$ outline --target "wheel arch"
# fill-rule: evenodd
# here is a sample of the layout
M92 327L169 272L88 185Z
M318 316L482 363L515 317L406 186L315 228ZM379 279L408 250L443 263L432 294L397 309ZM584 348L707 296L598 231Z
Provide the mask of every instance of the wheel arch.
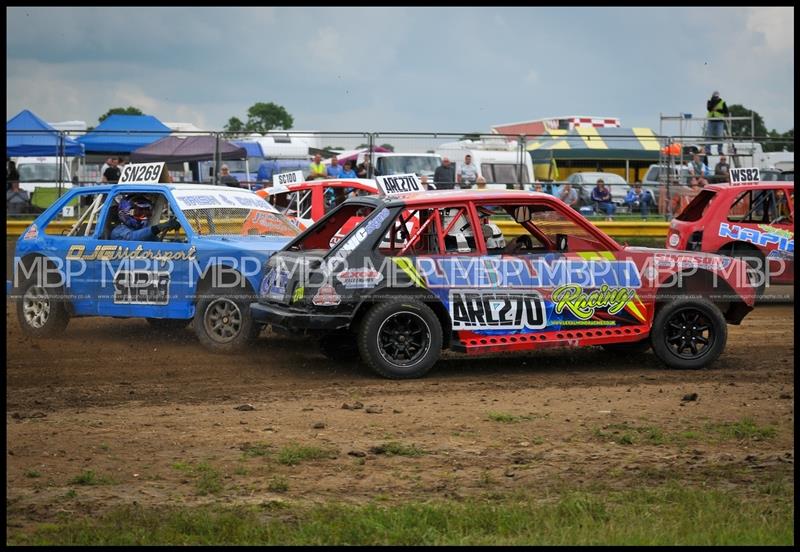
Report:
M655 312L672 299L670 292L678 291L678 295L682 298L691 297L700 297L710 300L722 313L727 322L733 324L739 324L750 309L725 279L718 275L717 276L710 270L701 268L693 272L686 270L680 272L682 286L675 288L660 285L656 291Z
M427 289L415 288L408 290L389 289L385 288L363 299L356 309L350 323L349 329L352 331L357 329L366 314L372 306L386 300L401 300L405 298L421 301L433 311L440 323L442 329L443 349L449 348L452 326L449 313L440 299Z

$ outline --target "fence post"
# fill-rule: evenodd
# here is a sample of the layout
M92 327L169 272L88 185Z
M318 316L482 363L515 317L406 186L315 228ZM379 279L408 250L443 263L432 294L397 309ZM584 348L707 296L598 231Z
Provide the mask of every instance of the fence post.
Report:
M213 167L214 173L213 182L214 186L218 184L218 178L219 168L221 164L220 143L220 133L215 131L215 153Z
M375 147L376 139L376 133L368 133L368 148L369 150L367 154L369 160L369 164L367 174L367 178L374 178L374 164L373 166L374 159L373 152Z

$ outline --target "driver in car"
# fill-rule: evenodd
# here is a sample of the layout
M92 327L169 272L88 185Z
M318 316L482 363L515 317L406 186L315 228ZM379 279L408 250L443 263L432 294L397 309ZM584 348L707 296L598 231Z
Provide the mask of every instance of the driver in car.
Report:
M164 223L148 226L153 211L152 203L146 196L140 195L124 197L120 202L118 210L118 217L121 223L114 227L111 233L111 239L142 241L161 241L163 233L181 228L180 224L174 216Z

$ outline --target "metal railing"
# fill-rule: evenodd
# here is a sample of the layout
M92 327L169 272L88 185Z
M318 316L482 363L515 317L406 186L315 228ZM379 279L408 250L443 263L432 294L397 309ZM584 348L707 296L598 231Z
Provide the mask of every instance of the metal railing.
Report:
M438 187L473 186L473 182L458 177L468 152L488 183L519 189L535 189L535 182L543 182L542 191L556 194L573 173L589 171L615 173L629 183L644 179L652 165L666 165L657 182L647 183L656 192L654 212L668 220L673 215L677 204L674 198L687 196L686 183L669 177L675 165L683 160L684 148L691 144L701 145L708 140L705 136L665 136L643 133L598 133L588 129L577 134L508 135L484 133L333 132L277 131L260 136L263 155L244 171L250 178L240 177L241 186L253 189L272 184L268 171L258 171L266 164L273 162L272 171L280 170L280 161L287 159L290 144L300 145L298 159L309 163L316 153L325 159L350 153L354 150L366 150L373 172L385 166L401 172L429 172L429 181L434 181L435 170L422 157L431 155L450 158L456 172L455 182L436 182ZM56 167L54 179L28 197L27 204L13 207L7 200L7 212L11 215L35 215L73 186L90 186L103 181L101 167L109 157L121 157L127 161L136 158L136 151L121 154L92 150L81 156L65 156L67 142L84 134L72 131L7 131L7 144L12 137L51 138ZM96 135L111 137L144 135L157 138L168 136L209 136L213 138L213 148L208 148L205 159L188 161L170 158L167 167L174 182L219 184L219 166L225 163L253 162L252 158L226 160L223 145L230 141L249 141L255 138L251 134L216 131L177 132L173 133L146 131L91 131ZM781 146L793 151L794 141L752 136L736 139ZM664 153L675 143L683 145L677 161ZM735 154L734 163L754 162L755 157ZM395 162L391 162L391 154L422 154ZM22 188L37 188L36 182L20 182Z

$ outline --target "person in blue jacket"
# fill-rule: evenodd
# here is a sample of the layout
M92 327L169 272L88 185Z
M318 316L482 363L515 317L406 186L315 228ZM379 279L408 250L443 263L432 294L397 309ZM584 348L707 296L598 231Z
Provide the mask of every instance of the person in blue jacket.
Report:
M118 215L120 222L111 232L111 239L141 241L159 241L163 232L180 229L180 224L175 217L171 217L167 222L150 226L148 225L152 212L152 203L145 196L137 195L124 198L119 202Z

